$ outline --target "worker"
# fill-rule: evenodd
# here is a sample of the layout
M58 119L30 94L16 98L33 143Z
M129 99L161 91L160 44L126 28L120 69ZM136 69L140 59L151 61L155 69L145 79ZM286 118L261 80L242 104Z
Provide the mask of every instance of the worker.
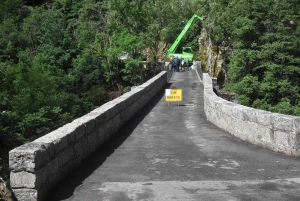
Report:
M176 72L176 64L175 60L173 56L171 56L170 59L170 64L169 64L172 72Z
M181 58L181 70L184 71L185 69L185 63L184 58Z
M180 60L177 55L175 58L176 72L179 72Z
M187 72L188 71L190 71L189 63L188 58L187 56L185 59L185 64Z

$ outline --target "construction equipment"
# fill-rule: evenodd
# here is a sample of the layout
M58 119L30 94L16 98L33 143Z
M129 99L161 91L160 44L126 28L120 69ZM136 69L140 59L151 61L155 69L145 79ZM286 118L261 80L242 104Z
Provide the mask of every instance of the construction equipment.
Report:
M180 58L188 58L189 63L192 63L193 61L194 55L193 51L191 47L182 47L182 51L180 52L176 51L179 44L182 39L190 27L193 22L195 18L197 18L201 20L203 20L207 17L199 17L198 15L194 14L190 20L187 23L184 28L179 35L175 41L172 45L168 50L167 54L167 58L169 58L172 56L176 57L177 55L179 59Z

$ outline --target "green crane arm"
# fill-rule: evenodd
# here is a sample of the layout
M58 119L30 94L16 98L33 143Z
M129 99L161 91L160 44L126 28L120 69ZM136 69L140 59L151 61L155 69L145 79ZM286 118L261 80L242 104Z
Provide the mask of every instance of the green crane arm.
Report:
M186 33L187 31L190 27L195 18L199 18L200 20L204 20L204 18L197 16L199 15L194 14L192 17L185 26L184 28L179 35L175 41L172 45L168 50L168 55L166 56L170 57L171 54L175 54L174 53L183 37Z

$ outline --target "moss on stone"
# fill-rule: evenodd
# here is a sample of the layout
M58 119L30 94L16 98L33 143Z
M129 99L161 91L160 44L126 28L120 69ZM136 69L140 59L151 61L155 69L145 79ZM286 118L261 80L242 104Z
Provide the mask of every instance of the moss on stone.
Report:
M219 47L216 45L212 45L211 49L213 53L218 54L219 54Z

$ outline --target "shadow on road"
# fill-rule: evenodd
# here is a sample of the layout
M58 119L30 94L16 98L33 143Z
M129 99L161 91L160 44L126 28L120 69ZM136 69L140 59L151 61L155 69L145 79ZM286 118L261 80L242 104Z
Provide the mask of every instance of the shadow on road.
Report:
M56 201L67 200L71 198L76 188L80 187L84 180L88 177L98 168L102 165L111 154L113 154L116 149L123 144L124 141L130 136L132 132L139 124L149 113L161 99L165 94L165 89L169 88L173 83L167 83L163 89L158 92L156 96L151 99L145 106L142 110L137 113L130 121L130 123L128 123L119 129L114 136L105 143L98 149L92 154L83 161L81 165L74 169L70 174L65 177L61 183L60 183L54 188L49 193L46 201Z

